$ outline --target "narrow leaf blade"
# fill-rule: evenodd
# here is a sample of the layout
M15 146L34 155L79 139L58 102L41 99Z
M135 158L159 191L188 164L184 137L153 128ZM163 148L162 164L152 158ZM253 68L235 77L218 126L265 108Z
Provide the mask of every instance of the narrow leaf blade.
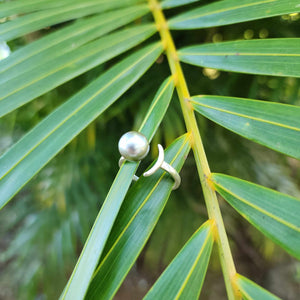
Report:
M189 29L204 28L232 24L280 15L299 12L300 10L299 0L242 0L238 1L234 0L223 0L225 1L220 1L200 7L178 15L169 20L169 27L172 29Z
M59 7L71 2L78 2L82 0L59 0L61 1L53 0L52 1L46 0L28 0L26 1L15 1L0 3L0 18L4 18L12 15L23 14L40 10L47 8L49 9L50 8Z
M283 76L300 77L300 38L286 38L283 39L249 40L218 43L192 46L184 48L179 51L179 56L181 61L194 65L236 72L255 74L260 74L276 76Z
M7 22L0 25L0 36L3 41L8 41L14 39L23 35L43 28L49 26L63 22L86 16L107 11L108 10L113 8L122 7L128 5L133 4L138 0L125 0L121 1L113 0L105 0L100 3L96 0L91 0L87 1L81 2L76 2L63 6L58 9L56 8L51 8L36 12L26 15L19 17L11 21L7 21Z
M283 248L289 253L300 260L300 221L299 217L300 211L300 200L295 198L255 184L229 176L221 174L213 174L211 179L218 193L246 219L254 226L272 240Z
M139 129L139 132L143 133L150 141L152 139L162 120L166 112L172 97L174 89L174 81L172 77L168 77L162 84L156 94L149 108L146 116Z
M45 64L45 62L68 53L93 40L99 38L105 34L138 18L150 11L146 4L131 7L119 9L106 13L104 19L102 15L98 15L79 20L70 25L58 30L43 37L19 49L12 53L4 60L0 60L0 83L6 82L13 78L21 75L21 74L33 69L37 66Z
M239 274L238 275L237 280L237 284L242 295L244 300L254 300L258 299L269 300L279 300L281 299L272 294L255 283L247 278Z
M205 276L210 257L213 244L212 221L207 221L193 235L159 278L144 298L144 300L165 299L187 299L194 300L198 299Z
M300 159L300 107L290 105L261 101L227 97L213 96L198 96L192 97L191 101L195 110L211 120L232 131L240 135L270 148L298 159Z
M83 298L89 285L91 277L95 269L103 250L109 234L124 198L132 181L132 178L136 171L138 164L137 162L127 162L122 165L115 179L100 211L91 230L84 247L69 281L63 292L61 298L72 299L79 294ZM148 112L140 129L141 132L145 134L146 138L150 141L162 120L171 99L174 88L174 83L172 78L169 78L164 81L155 98ZM152 128L148 130L143 130L146 128Z
M106 245L103 258L94 275L86 297L88 299L112 299L127 274L131 268L148 239L156 224L163 210L171 192L173 184L173 180L168 176L166 172L160 171L149 177L141 177L138 181L129 191L122 206ZM179 172L190 149L189 138L185 135L173 142L165 151L165 160L171 164Z
M4 206L37 172L80 132L124 93L128 88L134 84L155 61L162 51L161 43L148 46L131 55L113 67L65 103L52 113L19 141L0 158L0 207Z
M188 4L200 1L198 0L165 0L161 2L161 6L163 9L167 9Z
M155 26L150 24L137 26L130 29L125 29L103 37L87 44L75 50L41 64L32 69L18 75L6 82L0 84L0 117L27 103L33 99L75 77L135 46L146 39L153 34L156 30Z

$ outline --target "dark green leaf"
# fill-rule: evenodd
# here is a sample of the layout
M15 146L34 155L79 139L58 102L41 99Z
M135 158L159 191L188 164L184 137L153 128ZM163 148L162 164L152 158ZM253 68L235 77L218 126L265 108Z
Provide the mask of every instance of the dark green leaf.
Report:
M237 284L240 291L242 295L244 300L259 300L257 299L266 300L277 300L281 299L272 294L268 291L264 289L250 280L243 276L238 274L237 280Z
M3 207L12 196L23 186L53 157L80 132L125 92L128 88L134 84L153 63L162 52L162 45L159 43L144 48L133 54L113 67L57 109L26 135L0 158L0 207Z
M38 30L51 25L86 16L106 11L113 8L122 7L128 5L133 4L137 2L137 0L125 0L121 1L117 0L104 0L100 2L96 0L90 0L82 2L76 2L62 6L59 9L55 8L51 8L36 12L23 16L17 18L13 20L0 25L0 36L3 41L8 41L21 36L28 33Z
M216 189L225 200L230 204L247 220L259 230L292 255L300 260L300 200L295 198L255 184L229 176L220 174L213 174L211 178Z
M170 264L144 298L144 300L169 299L184 299L195 300L199 299L199 295L202 287L206 272L210 257L213 244L213 234L212 229L213 227L211 221L206 221L194 234Z
M109 234L124 198L137 168L138 164L137 162L127 162L121 166L121 167L116 178L115 179L100 211L98 215L74 270L68 283L63 292L61 298L73 299L76 296L81 295L80 298L83 298L86 292L92 276L103 250ZM145 134L146 138L150 141L162 120L171 99L174 87L174 84L172 78L168 78L164 82L156 95L150 108L139 131Z
M169 27L172 29L190 29L212 27L243 22L253 20L265 18L280 15L299 12L300 8L299 1L297 0L223 0L225 1L220 1L188 11L172 18L169 22Z
M119 287L140 253L154 228L162 212L171 192L173 184L173 179L168 176L166 172L160 171L149 177L142 177L129 191L125 199L108 240L101 262L95 273L86 297L86 299L112 299ZM185 135L177 140L168 147L165 152L165 160L171 164L178 172L181 168L190 148L188 136Z
M8 113L22 105L63 83L77 76L102 63L121 53L138 44L153 34L156 30L155 25L140 25L130 29L126 29L111 34L100 39L96 40L52 60L46 62L13 78L7 82L0 84L0 117Z
M300 77L300 39L296 38L286 38L284 39L250 40L218 43L187 47L180 50L179 55L181 61L194 65L219 69L229 71L254 74L261 74L277 76L285 76Z
M197 96L192 98L191 101L196 111L224 127L249 139L259 143L275 150L296 158L300 159L300 107L283 104L262 101L216 96Z

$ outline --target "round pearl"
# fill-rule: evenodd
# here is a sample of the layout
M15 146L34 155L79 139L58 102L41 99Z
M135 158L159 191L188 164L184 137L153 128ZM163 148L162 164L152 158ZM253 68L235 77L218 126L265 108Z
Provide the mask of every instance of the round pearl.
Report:
M142 134L138 132L132 131L130 131L126 133L120 138L118 146L120 154L126 159L130 161L138 161L142 159L148 154L149 150L149 143L146 137Z

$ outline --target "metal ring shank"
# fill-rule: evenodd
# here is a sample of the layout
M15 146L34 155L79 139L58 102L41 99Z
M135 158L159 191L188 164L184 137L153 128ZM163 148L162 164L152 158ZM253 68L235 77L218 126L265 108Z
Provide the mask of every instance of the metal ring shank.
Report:
M180 186L181 182L181 178L177 171L170 165L168 163L164 162L163 163L161 166L161 168L168 172L173 178L175 182L172 189L174 190L178 188Z
M170 165L164 161L164 151L163 147L159 144L158 145L159 155L157 160L156 162L151 169L144 173L143 176L147 177L152 175L160 168L164 170L170 174L173 177L174 181L173 190L177 189L180 186L181 182L181 178L177 171ZM119 168L126 160L122 155L119 161ZM133 179L135 181L136 181L140 178L134 174Z
M164 170L170 174L173 178L175 182L173 187L172 189L174 190L178 188L180 186L181 180L180 176L176 170L170 165L164 161L164 151L163 147L159 144L158 143L159 156L157 160L157 161L152 168L143 174L145 177L149 176L153 174L160 168Z
M126 160L122 155L119 160L119 164L118 162L119 166L120 168L121 166ZM135 175L133 175L133 180L136 181L140 178L139 177Z

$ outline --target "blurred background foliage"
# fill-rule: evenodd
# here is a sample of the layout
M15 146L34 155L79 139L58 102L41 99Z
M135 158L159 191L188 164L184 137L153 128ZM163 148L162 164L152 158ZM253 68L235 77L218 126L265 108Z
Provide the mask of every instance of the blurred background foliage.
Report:
M155 65L122 98L78 136L47 165L0 213L0 299L57 299L72 271L90 229L118 169L119 154L117 148L118 140L123 133L138 127L159 85L170 73L166 58L160 57ZM208 218L193 159L190 155L181 173L182 187L173 193L163 214L151 238L118 293L115 299L140 299L170 261L200 224ZM199 116L198 120L209 162L212 170L249 180L300 198L300 162L242 138ZM225 223L238 271L285 299L299 299L300 289L300 263L289 256L242 219L236 212L220 199ZM274 101L296 105L300 104L300 79L260 76L223 72L211 69L182 65L192 95L201 94L224 95ZM58 106L110 66L113 60L84 74L40 97L0 120L0 154ZM300 31L300 13L215 28L172 33L177 47L195 44L241 39L292 37L297 37ZM166 116L153 140L153 144L161 143L166 146L185 131L179 103L175 94ZM227 299L218 259L212 259L201 297L203 299ZM65 25L65 23L25 36L8 44L12 51ZM156 147L152 147L152 152L143 164L147 165L157 156ZM177 14L182 8L167 11L167 16ZM7 46L3 43L0 50L4 57ZM213 257L218 255L215 250Z

